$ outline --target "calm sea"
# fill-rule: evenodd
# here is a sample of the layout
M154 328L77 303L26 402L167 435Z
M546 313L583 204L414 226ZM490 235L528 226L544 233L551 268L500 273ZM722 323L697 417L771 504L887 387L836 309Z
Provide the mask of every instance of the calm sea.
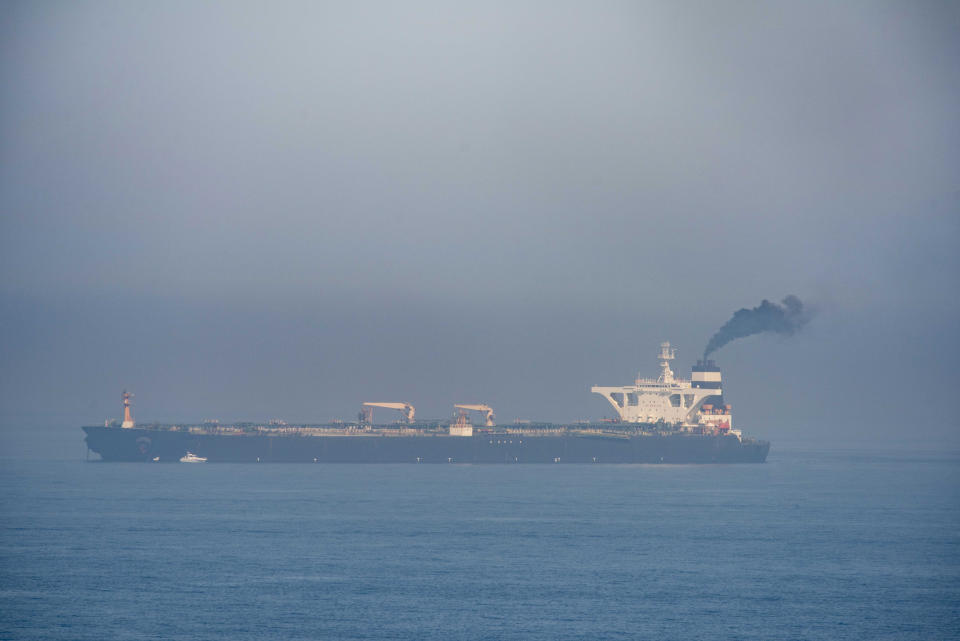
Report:
M773 451L767 464L730 466L516 466L115 464L0 460L0 637L7 639L470 639L874 639L960 639L960 456Z

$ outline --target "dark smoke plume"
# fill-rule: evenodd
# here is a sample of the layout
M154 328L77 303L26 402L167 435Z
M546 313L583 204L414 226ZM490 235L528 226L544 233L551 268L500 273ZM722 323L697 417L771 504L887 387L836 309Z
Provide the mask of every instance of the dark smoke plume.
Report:
M782 306L764 299L759 306L751 309L743 308L734 313L733 317L716 332L707 344L704 354L704 361L712 353L734 340L760 333L772 332L784 335L792 335L803 327L811 318L810 310L805 310L801 301L796 296L790 295L782 300Z

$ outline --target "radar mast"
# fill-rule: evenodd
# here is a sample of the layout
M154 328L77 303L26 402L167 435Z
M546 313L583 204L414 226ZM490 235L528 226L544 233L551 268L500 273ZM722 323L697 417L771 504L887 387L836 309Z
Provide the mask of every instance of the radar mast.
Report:
M660 359L661 374L658 381L668 385L674 383L674 375L670 367L669 361L675 359L675 349L671 348L670 341L661 343L658 359Z

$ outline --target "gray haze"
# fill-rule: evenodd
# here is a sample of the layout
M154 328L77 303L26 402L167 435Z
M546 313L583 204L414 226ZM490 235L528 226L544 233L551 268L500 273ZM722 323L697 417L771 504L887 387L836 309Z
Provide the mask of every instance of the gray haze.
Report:
M118 416L121 388L134 390L139 420L323 420L354 417L363 400L412 400L420 417L448 416L453 402L489 402L503 423L518 418L570 420L611 414L590 384L626 384L640 371L654 375L656 344L669 339L679 347L678 373L685 375L710 337L738 309L793 293L818 310L816 319L794 337L756 336L733 342L717 354L740 428L780 444L901 444L930 449L960 445L954 399L960 379L960 260L960 8L953 2L550 3L137 3L29 2L0 8L0 319L2 334L0 455L83 455L79 426Z

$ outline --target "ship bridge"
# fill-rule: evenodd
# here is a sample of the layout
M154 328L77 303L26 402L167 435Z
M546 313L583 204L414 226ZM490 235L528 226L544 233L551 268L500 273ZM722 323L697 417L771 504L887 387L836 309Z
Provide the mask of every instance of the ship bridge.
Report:
M631 423L653 423L688 424L697 423L697 417L705 400L712 397L722 397L719 368L713 367L715 371L701 372L698 364L690 381L675 377L669 362L675 358L675 351L668 342L663 342L658 355L661 371L657 379L637 377L633 385L609 387L593 386L591 392L600 394L613 406L622 422Z

